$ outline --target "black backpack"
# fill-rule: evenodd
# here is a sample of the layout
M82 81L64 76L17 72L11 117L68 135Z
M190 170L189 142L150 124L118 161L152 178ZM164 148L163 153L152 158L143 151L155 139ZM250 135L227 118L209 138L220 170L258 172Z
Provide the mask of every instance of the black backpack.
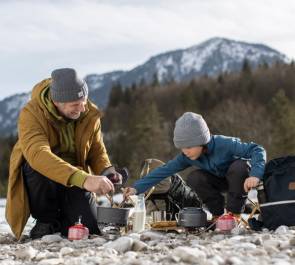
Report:
M261 217L263 222L263 226L267 228L272 230L276 229L279 225L295 226L295 156L288 156L271 160L266 164L265 171L263 179L264 190L265 194L265 202L259 202L260 204Z

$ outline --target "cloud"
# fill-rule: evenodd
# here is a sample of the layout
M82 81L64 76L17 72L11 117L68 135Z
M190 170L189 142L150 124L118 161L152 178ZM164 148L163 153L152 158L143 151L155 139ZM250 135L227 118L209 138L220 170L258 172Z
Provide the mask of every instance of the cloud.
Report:
M41 1L33 0L0 1L0 30L1 34L0 51L0 70L3 83L12 89L5 91L0 87L2 97L11 91L24 91L24 87L29 90L35 81L49 75L52 69L61 66L75 66L82 75L95 72L99 73L120 69L129 69L143 62L153 55L170 50L189 47L214 36L228 37L234 39L266 44L285 53L291 57L295 57L295 33L292 27L294 24L295 2L291 0L280 1L274 0L245 1L239 0L188 0L184 1L178 0L74 0L70 1L62 0L45 0ZM15 76L19 77L16 81Z

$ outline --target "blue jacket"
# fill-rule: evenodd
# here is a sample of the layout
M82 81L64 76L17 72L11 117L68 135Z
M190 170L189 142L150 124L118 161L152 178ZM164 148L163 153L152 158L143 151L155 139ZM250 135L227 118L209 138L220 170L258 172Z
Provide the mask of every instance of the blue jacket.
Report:
M264 148L252 142L248 143L244 143L238 138L230 137L219 135L213 135L207 145L207 152L202 154L197 160L191 160L182 153L178 155L172 160L169 161L164 165L153 170L149 174L135 182L133 186L137 191L138 193L142 193L166 178L191 166L195 166L219 177L225 177L227 171L232 162L239 159L249 160L251 168L249 176L254 176L260 179L263 177L266 160L266 153Z

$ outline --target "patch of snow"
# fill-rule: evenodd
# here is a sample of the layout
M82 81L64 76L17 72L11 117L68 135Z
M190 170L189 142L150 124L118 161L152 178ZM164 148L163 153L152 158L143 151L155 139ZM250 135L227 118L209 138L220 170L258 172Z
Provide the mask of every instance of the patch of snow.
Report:
M187 74L193 70L197 71L197 72L201 70L205 62L207 61L208 57L212 55L214 51L216 51L221 41L222 40L217 40L219 41L214 41L210 42L205 46L196 46L186 50L183 52L181 60L181 67L182 67L181 71L183 74Z
M12 110L18 110L18 111L29 101L30 95L31 94L24 94L20 95L16 95L12 97L5 102L6 113L8 113Z
M170 66L172 66L172 68L175 64L171 56L164 58L156 63L157 75L158 75L158 79L161 83L164 80L166 75L167 75L168 71L167 67Z

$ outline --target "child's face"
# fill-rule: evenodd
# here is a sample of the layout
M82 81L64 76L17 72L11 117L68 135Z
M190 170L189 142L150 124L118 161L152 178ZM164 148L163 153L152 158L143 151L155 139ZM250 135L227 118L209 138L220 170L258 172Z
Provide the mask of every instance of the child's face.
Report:
M201 146L195 146L197 147L183 148L181 150L185 156L187 156L189 159L194 160L198 159L202 153L203 151L203 147Z

